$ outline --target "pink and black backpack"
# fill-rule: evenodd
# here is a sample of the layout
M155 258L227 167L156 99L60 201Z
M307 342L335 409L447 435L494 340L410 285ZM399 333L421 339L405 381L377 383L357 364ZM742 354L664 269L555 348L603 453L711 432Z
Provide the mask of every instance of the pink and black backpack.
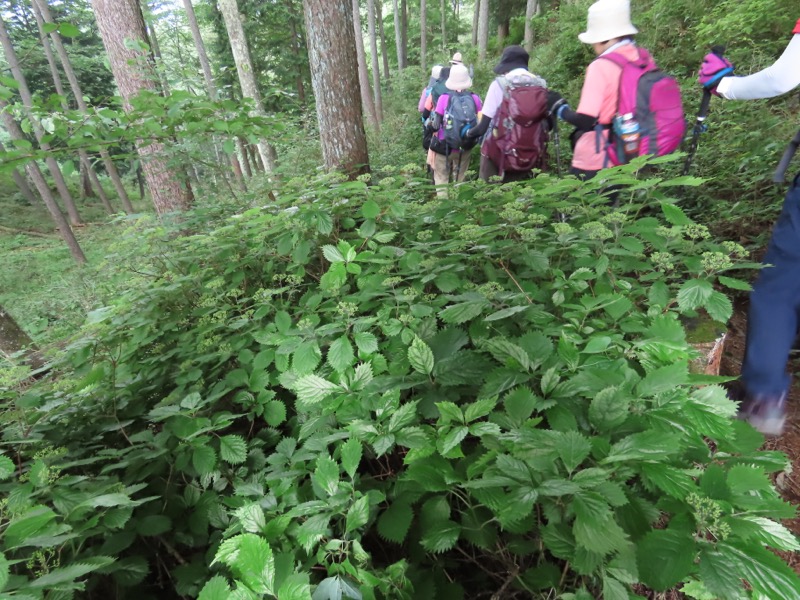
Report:
M622 115L633 113L640 126L640 142L639 155L651 155L660 156L674 152L681 145L686 129L686 125L679 86L676 80L660 70L648 52L642 48L638 48L639 56L637 60L631 61L621 54L613 52L598 58L612 61L622 68L620 81L617 114ZM608 160L613 166L626 163L624 154L615 142L612 129L609 133L607 149Z

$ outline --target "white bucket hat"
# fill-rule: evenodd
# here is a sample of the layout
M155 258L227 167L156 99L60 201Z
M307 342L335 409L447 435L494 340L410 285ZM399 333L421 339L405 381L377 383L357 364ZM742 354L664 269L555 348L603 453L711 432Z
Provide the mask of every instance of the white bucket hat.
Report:
M472 80L466 66L459 64L454 64L451 68L449 77L445 83L447 89L455 91L460 91L468 89L472 86Z
M450 65L462 64L462 54L459 52L455 52L450 61Z
M440 76L442 68L443 68L442 65L434 65L431 72L431 77L437 80Z
M638 30L630 21L630 0L598 0L588 10L587 31L578 35L580 41L586 44L593 44L600 43L614 39L637 34Z

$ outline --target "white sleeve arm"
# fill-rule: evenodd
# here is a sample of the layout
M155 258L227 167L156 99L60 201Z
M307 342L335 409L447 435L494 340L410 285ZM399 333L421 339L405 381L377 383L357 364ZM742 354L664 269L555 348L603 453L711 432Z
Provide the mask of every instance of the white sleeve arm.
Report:
M774 97L788 92L800 85L800 34L795 34L779 59L772 65L761 71L751 75L742 77L726 77L720 80L717 91L724 98L736 100L745 100Z

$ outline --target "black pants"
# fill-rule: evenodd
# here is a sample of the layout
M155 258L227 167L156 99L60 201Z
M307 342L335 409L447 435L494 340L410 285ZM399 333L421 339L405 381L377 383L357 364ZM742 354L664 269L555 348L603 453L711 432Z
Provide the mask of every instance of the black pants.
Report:
M481 157L479 171L479 177L485 181L489 181L491 177L499 176L499 168L490 158L482 154ZM502 179L502 183L527 180L532 178L532 171L510 171L506 170Z

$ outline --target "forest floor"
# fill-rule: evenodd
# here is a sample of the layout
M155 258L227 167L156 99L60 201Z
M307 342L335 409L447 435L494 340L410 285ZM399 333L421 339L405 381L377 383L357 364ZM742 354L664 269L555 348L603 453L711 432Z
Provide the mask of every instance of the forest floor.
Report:
M782 451L787 455L791 463L791 469L779 474L775 478L775 485L785 500L795 505L800 505L800 385L795 384L790 391L786 429L783 435L766 441L764 449ZM735 302L734 314L730 321L721 364L721 375L739 375L744 353L747 321L747 298L741 298ZM800 575L800 552L778 552L795 571ZM800 516L782 521L796 536L800 537ZM789 367L791 373L800 370L800 356L794 355Z

